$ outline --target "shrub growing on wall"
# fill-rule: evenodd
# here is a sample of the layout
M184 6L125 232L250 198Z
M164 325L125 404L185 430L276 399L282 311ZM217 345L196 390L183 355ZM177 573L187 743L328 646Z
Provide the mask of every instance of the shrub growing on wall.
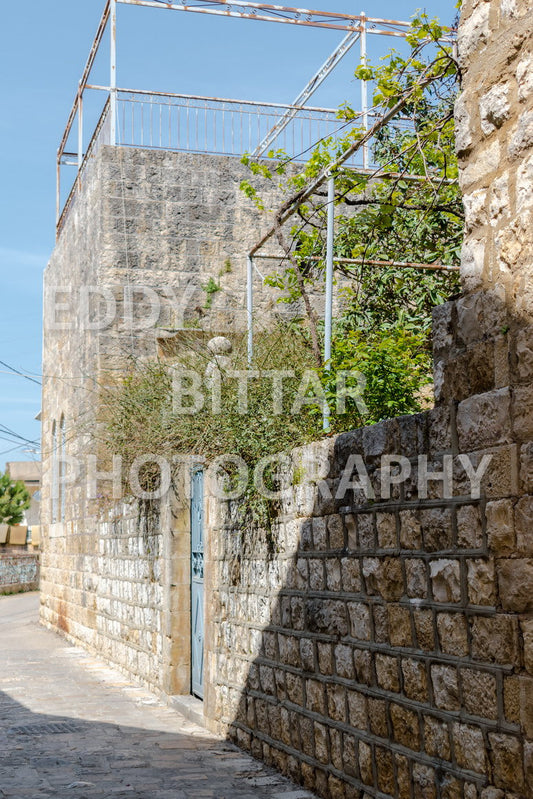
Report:
M457 89L458 71L449 45L442 42L443 28L422 14L415 19L407 40L412 50L405 58L393 50L379 67L359 67L356 76L373 82L375 107L382 110L401 107L401 117L379 131L373 141L374 174L336 169L336 234L334 248L336 275L342 295L342 309L333 323L332 354L328 364L323 361L323 326L309 298L324 286L326 213L325 192L320 189L306 202L296 203L295 221L289 229L275 210L277 240L285 254L278 269L268 275L265 282L279 291L279 302L302 304L304 316L256 335L252 376L247 382L247 408L238 409L242 398L238 384L224 369L220 385L214 387L205 374L209 356L207 351L184 351L173 368L189 369L202 376L203 405L177 414L172 402L172 378L169 368L158 362L136 366L125 380L108 391L107 447L122 455L127 467L140 453L154 452L170 458L178 452L208 459L231 453L244 459L251 473L261 457L291 449L323 436L323 406L313 401L318 383L330 408L330 432L339 432L423 409L431 380L431 309L459 289L454 272L424 270L398 265L398 261L457 266L464 222L454 149L453 103ZM271 152L272 166L243 157L252 174L240 187L264 212L264 203L253 185L254 175L277 181L286 193L295 197L347 148L366 134L352 108L345 104L338 113L340 126L349 131L343 137L322 139L302 169L288 173L288 160L282 151ZM248 487L247 518L260 526L268 523L273 507L252 501L253 486ZM349 397L341 409L336 405L340 374L360 388L360 397ZM282 404L273 409L271 370L286 371ZM244 371L248 368L245 341L234 341L231 369ZM144 470L146 485L157 482L157 468ZM217 288L214 281L212 287L204 286L209 299ZM304 376L310 372L316 377L306 385Z

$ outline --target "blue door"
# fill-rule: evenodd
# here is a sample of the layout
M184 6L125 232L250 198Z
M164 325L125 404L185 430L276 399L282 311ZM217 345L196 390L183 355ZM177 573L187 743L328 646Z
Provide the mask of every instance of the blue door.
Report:
M204 497L203 472L201 468L194 468L191 477L191 635L191 671L192 693L199 698L203 699L204 632L204 524L203 503Z

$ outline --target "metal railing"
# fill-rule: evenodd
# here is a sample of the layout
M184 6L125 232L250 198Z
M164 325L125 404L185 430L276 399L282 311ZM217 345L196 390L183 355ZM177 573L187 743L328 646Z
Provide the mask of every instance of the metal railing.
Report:
M281 150L294 160L304 160L312 147L325 137L339 137L347 132L347 124L337 118L335 109L304 106L293 108L289 105L187 95L167 94L148 92L126 92L118 90L117 99L117 145L224 155L240 155L253 152L283 114L289 109L294 108L295 113L290 123L272 142L270 148L273 152Z
M66 200L61 209L60 182L60 178L59 174L62 162L58 162L57 190L57 212L56 235L59 235L64 225L66 219L73 205L87 166L94 157L102 144L110 144L110 98L108 97L86 151L82 158L80 164L77 160L78 171Z
M290 120L270 142L269 152L281 152L294 162L305 162L313 148L325 138L338 140L357 124L357 120L346 121L338 118L336 109L189 95L136 90L116 89L115 142L117 146L234 156L252 153L272 130L278 121L290 111ZM80 186L87 166L102 144L112 144L112 100L109 94L98 122L85 154L63 152L63 157L58 166L57 232L60 232ZM59 169L64 165L78 166L77 172L64 205L61 207ZM363 166L362 155L358 154L349 163L353 166ZM87 86L88 89L104 89L107 87Z
M103 141L103 126L105 121L107 140L112 145L131 146L240 156L247 151L257 157L271 150L283 150L292 160L303 160L316 143L325 137L342 135L348 128L348 123L338 120L334 109L314 108L307 105L307 101L357 41L360 46L359 63L365 64L367 57L367 35L406 38L410 22L347 14L273 5L245 0L201 0L193 5L151 0L106 0L57 152L57 229L61 230L89 159ZM121 4L252 20L343 31L346 35L290 105L244 101L123 89L117 88L117 8ZM105 91L107 96L105 108L89 146L85 152L84 129L94 108L86 92L92 89ZM97 56L103 44L106 30L109 34L109 78L107 86L92 86L89 82ZM374 115L368 110L367 83L360 79L361 103L361 125L367 131ZM64 165L77 166L77 174L63 206L62 169ZM369 169L370 147L367 140L361 152L353 156L353 165ZM452 42L454 32L448 28L442 41Z

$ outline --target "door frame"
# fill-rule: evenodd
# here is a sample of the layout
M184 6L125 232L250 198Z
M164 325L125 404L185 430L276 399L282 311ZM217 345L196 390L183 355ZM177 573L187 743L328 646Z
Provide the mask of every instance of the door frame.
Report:
M203 465L195 464L191 469L190 516L190 628L191 668L191 694L200 700L204 700L205 678L205 540L205 512L204 507L205 499L204 478L205 480Z

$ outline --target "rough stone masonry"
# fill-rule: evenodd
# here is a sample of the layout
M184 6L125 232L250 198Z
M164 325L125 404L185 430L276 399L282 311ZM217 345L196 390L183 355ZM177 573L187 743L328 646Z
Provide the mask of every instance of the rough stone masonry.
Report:
M188 622L186 599L177 604L170 596L178 572L185 580L184 563L175 553L162 519L142 539L135 508L113 504L111 483L100 481L88 499L87 482L111 466L101 456L99 433L108 388L138 360L157 357L159 343L169 330L186 327L216 331L237 331L245 326L244 280L247 250L260 234L256 209L239 188L248 171L237 158L101 146L83 174L44 276L44 308L42 469L42 617L45 622L84 643L152 686L174 693L189 681L188 657L170 643ZM221 286L207 312L205 287L211 276ZM267 293L257 292L258 310L266 310L269 300ZM59 459L67 460L66 473L59 475ZM128 299L134 318L129 320ZM78 474L76 464L84 465Z
M39 584L39 553L0 553L0 595L36 590Z
M271 546L277 556L266 559L266 541L245 542L222 511L211 535L209 588L214 599L208 637L206 716L215 729L227 729L233 740L321 795L333 799L369 796L430 799L513 799L533 796L533 445L533 348L531 274L533 267L533 100L532 13L526 3L491 2L464 4L458 41L464 84L457 106L457 134L467 221L462 263L463 297L436 309L434 317L436 408L427 413L388 421L293 453L294 472L308 461L328 461L322 486L300 485L287 492ZM368 502L361 491L335 498L348 459L356 454L366 463L377 499ZM412 461L411 475L387 500L380 497L382 455L401 453ZM433 480L426 496L420 492L417 475L422 454L436 473L447 455L452 457L452 494L447 498L441 480ZM460 454L477 468L485 455L491 457L477 500L473 497Z
M395 419L293 452L295 467L320 458L328 467L321 485L306 481L287 492L273 542L242 540L225 517L225 507L210 499L207 506L205 723L329 799L530 799L533 785L533 325L533 221L533 95L532 12L526 0L480 0L463 5L459 35L463 88L455 110L467 227L462 260L463 296L434 311L436 407L427 413ZM172 500L142 533L134 516L99 502L89 506L80 488L73 486L67 494L65 523L51 522L43 539L43 620L157 689L172 695L190 691L190 528L187 508ZM96 253L111 270L117 254L112 241L124 241L102 210L95 215L87 203L100 193L98 169L117 169L116 155L105 150L62 233L47 278L49 284L71 268L78 279ZM88 353L83 379L94 380L94 345L72 335L45 340L45 374L71 375L80 353ZM82 405L75 384L63 379L45 389L44 449L50 446L51 425L64 406L70 424L77 425ZM337 501L335 495L345 463L356 454L365 461L378 499L370 502L357 490ZM379 494L381 456L399 452L412 461L412 476L385 499ZM428 495L420 494L417 477L421 456L438 472L446 455L453 459L453 492L446 497L441 480L431 480ZM460 454L477 467L485 454L492 456L478 498L472 496ZM146 169L146 181L130 180L132 193L157 191L158 178L151 183L152 154L136 153L127 156ZM145 206L127 218L133 242L140 243L153 224ZM121 369L120 353L99 343L98 364ZM192 221L175 232L175 246L196 246ZM51 460L44 470L43 504L50 500ZM72 451L87 444L74 427ZM157 237L170 235L161 230L154 233L153 259L157 266ZM182 156L159 156L170 169ZM163 277L171 277L172 258L161 265ZM116 330L114 346L130 346ZM112 183L101 195L104 209Z

